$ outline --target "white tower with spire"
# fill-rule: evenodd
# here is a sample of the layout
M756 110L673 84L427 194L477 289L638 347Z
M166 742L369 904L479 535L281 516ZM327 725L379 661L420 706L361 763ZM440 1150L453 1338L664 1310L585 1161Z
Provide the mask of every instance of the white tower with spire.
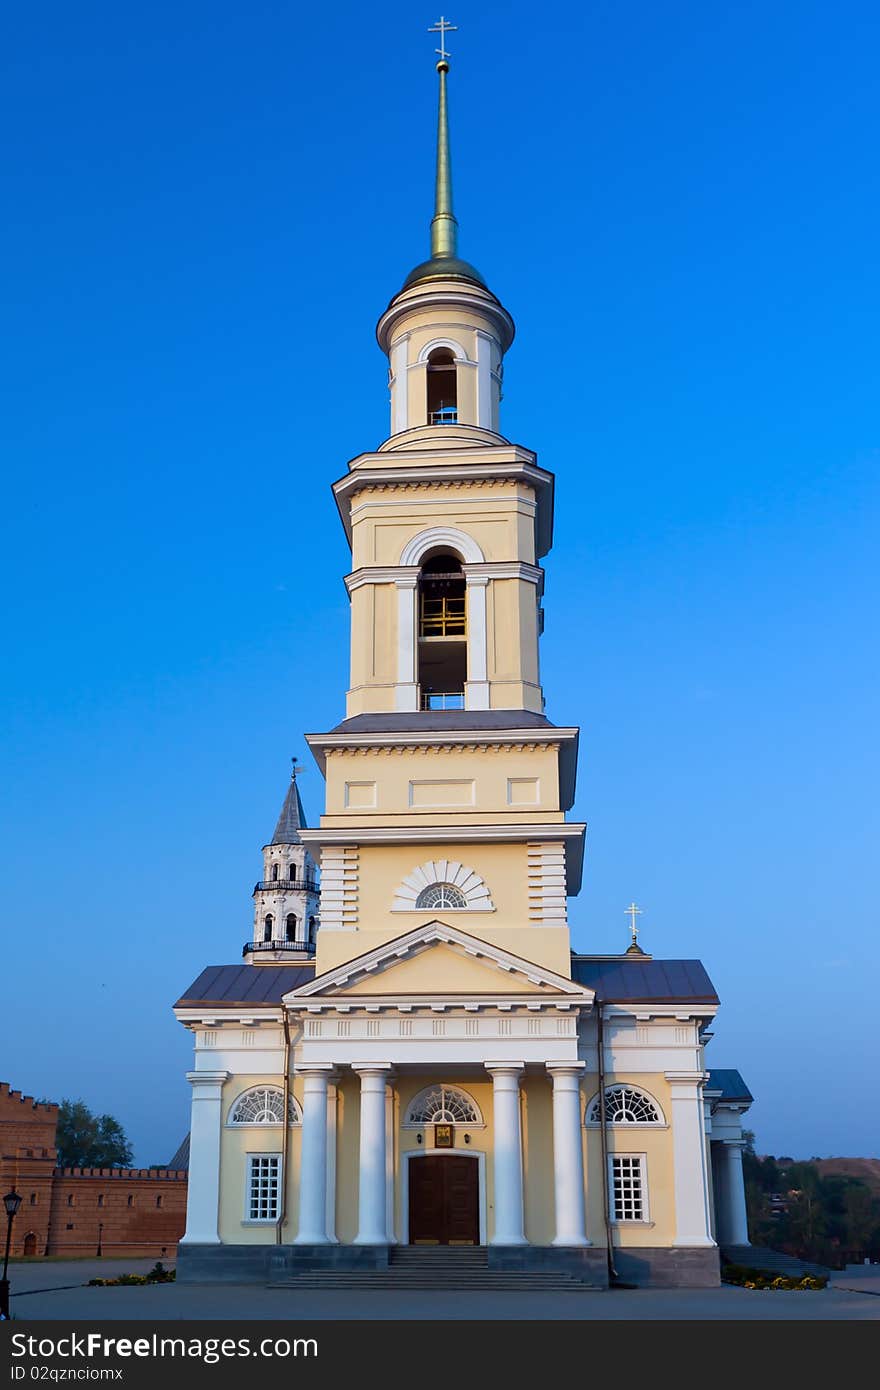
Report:
M297 761L293 758L291 778L271 841L263 847L263 877L254 887L254 939L245 945L243 954L249 964L271 964L313 952L318 920L319 887L315 862L301 839L300 832L307 824L297 781Z

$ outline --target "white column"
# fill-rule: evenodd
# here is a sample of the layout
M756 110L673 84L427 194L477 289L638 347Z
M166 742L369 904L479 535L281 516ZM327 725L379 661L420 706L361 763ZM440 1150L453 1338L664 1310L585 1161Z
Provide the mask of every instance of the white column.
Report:
M495 1222L491 1245L521 1245L527 1243L524 1233L522 1147L520 1117L520 1077L525 1068L523 1062L503 1063L486 1062L485 1067L493 1079L494 1147L493 1166Z
M477 329L476 334L477 379L477 425L487 430L497 430L497 423L493 420L492 401L492 356L493 342L489 335Z
M465 704L467 709L480 710L489 709L489 688L487 670L487 597L488 579L485 575L470 573L465 566L466 585L467 639L468 644L466 694Z
M723 1186L723 1198L725 1215L724 1228L724 1241L732 1245L749 1245L746 1200L742 1160L742 1153L745 1141L725 1141L722 1147L725 1172Z
M304 1076L304 1090L299 1189L299 1211L298 1228L294 1243L312 1245L333 1243L327 1232L328 1158L328 1088L332 1067L329 1063L316 1063L297 1068L297 1072Z
M407 346L409 335L406 334L395 340L390 356L391 379L391 433L395 434L407 430L408 420L408 399Z
M354 1064L353 1069L360 1077L360 1133L358 1231L354 1243L360 1245L388 1245L388 1234L386 1216L386 1089L391 1063Z
M187 1072L187 1079L192 1087L189 1176L187 1198L187 1225L181 1243L219 1243L220 1142L221 1136L222 1088L230 1074L225 1070Z
M713 1246L709 1214L704 1112L702 1086L707 1074L703 1072L666 1072L666 1079L670 1083L676 1229L674 1245L687 1247Z
M399 711L413 711L418 709L418 691L416 662L417 652L417 570L413 573L399 576L396 580L397 594L397 673L395 693L395 708Z
M549 1062L545 1065L553 1081L553 1134L555 1221L556 1232L552 1244L556 1246L584 1246L590 1244L585 1234L585 1209L582 1110L580 1082L586 1063L580 1062Z

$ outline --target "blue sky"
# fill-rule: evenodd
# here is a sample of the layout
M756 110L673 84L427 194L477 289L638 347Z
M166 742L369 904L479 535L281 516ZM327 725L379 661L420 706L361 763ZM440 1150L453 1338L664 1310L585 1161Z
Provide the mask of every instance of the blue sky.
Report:
M169 1007L204 964L236 960L251 927L250 893L301 736L341 719L347 675L347 550L328 488L350 458L387 435L386 365L372 337L376 317L427 248L435 94L429 12L411 4L309 8L265 1L20 6L6 18L0 93L7 150L0 442L3 471L2 859L5 896L0 1077L36 1095L76 1095L123 1120L141 1162L167 1161L188 1125L188 1044ZM878 428L876 74L880 16L874 3L609 4L467 3L453 11L452 136L461 247L514 314L519 334L506 362L503 428L557 474L556 546L548 557L543 672L550 718L583 727L576 815L589 823L584 891L571 907L578 949L622 950L632 896L644 907L642 944L658 956L702 957L723 999L709 1062L740 1067L759 1100L751 1114L762 1152L875 1154L877 911L876 569ZM323 784L309 759L302 795L316 818ZM339 410L331 375L342 366L349 394Z

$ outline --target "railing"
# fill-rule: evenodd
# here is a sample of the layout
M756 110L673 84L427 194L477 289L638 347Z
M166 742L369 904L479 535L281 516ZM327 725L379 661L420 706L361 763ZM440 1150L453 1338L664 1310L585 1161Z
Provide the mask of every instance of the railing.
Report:
M457 407L453 406L441 406L439 409L431 411L429 417L429 421L431 425L441 425L457 423Z
M242 951L243 957L249 953L270 952L295 952L299 954L314 954L315 947L313 942L278 940L271 941L251 941L244 944Z
M305 879L278 878L273 880L260 881L255 884L254 892L275 889L280 891L289 890L297 890L317 894L320 890L319 885L316 881Z
M455 692L423 692L421 698L421 710L452 709L464 709L464 692L459 691Z

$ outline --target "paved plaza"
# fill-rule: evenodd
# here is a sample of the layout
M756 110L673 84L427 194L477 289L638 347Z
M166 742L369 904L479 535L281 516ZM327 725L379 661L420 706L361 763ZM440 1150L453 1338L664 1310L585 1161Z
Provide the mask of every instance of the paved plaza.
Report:
M94 1260L82 1261L39 1261L10 1263L13 1317L18 1321L62 1319L100 1322L121 1319L142 1319L148 1322L203 1318L242 1321L266 1319L307 1323L313 1320L525 1320L663 1320L686 1319L745 1320L880 1320L880 1268L835 1276L834 1286L822 1292L765 1292L726 1287L710 1290L627 1290L575 1293L549 1293L389 1291L369 1292L269 1289L258 1285L200 1286L175 1284L140 1287L92 1288L84 1286L91 1277L112 1277L121 1273L146 1273L154 1260Z

